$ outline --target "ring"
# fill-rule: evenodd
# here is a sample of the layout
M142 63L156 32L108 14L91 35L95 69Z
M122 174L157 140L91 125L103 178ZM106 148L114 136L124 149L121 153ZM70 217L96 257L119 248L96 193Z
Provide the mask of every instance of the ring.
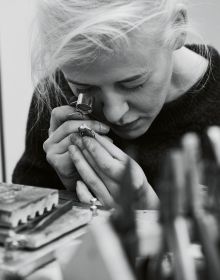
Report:
M90 137L95 138L95 132L86 125L84 124L82 124L82 125L78 127L78 131L81 137L87 136Z

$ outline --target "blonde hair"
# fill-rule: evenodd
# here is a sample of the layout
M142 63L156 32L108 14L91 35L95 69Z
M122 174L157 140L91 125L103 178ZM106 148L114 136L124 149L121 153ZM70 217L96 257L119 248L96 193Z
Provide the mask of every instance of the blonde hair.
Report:
M129 33L140 28L145 24L144 35L150 38L158 38L158 44L168 45L171 43L174 33L181 30L185 31L188 23L174 24L177 8L186 2L185 0L82 0L39 0L38 4L36 18L37 27L32 55L32 71L34 84L38 84L39 93L45 94L48 90L48 85L53 84L57 92L62 93L58 85L55 81L55 73L66 63L83 64L93 62L98 56L100 51L104 51L108 54L112 54L124 44L129 44Z

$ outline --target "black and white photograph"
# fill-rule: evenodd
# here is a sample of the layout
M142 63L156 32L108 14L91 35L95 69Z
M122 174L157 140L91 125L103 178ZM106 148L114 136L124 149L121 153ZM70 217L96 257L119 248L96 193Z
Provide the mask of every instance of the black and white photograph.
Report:
M220 0L0 0L0 280L220 280Z

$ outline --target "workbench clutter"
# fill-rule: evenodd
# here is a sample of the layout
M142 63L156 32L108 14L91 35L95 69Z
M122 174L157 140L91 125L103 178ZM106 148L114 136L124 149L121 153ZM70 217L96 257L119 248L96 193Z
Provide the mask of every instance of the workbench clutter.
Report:
M31 273L46 263L51 262L55 258L54 253L57 249L63 246L66 242L70 243L83 233L83 227L90 222L96 211L94 205L91 210L87 207L77 206L77 202L73 202L69 193L59 194L57 190L27 186L1 183L0 188L1 197L0 210L0 276L17 275L24 277Z
M167 156L160 182L162 193L160 216L161 225L163 229L163 245L157 258L153 273L155 277L150 279L207 280L205 279L215 280L220 279L220 192L220 163L219 159L220 147L220 127L211 127L203 134L199 136L194 133L189 133L183 137L181 148L172 150Z
M110 215L114 216L117 212L113 215L113 210L107 211L102 207L97 204L97 200L93 198L90 205L81 203L71 200L71 193L67 191L59 192L59 203L52 211L46 212L41 211L41 215L35 218L27 220L25 224L20 222L17 227L1 227L2 236L0 250L0 279L13 279L14 275L22 278L31 277L42 267L57 260L59 263L59 267L65 271L65 267L74 252L78 255L79 249L81 254L81 244L85 244L86 248L86 253L89 248L88 244L85 240L95 229L97 234L96 236L97 240L91 243L96 247L92 258L96 263L97 248L101 248L108 254L109 248L114 249L113 256L117 249L124 256L124 249L120 249L120 241L109 220ZM145 255L152 251L156 251L157 246L143 246L150 242L153 244L159 244L161 233L159 224L157 211L145 211L138 211L136 218L138 230L138 234L142 237L142 253ZM15 189L31 190L35 192L30 186L10 185L3 185ZM57 191L44 189L44 200L48 191L57 193ZM104 242L109 247L106 251L104 246L100 245ZM128 225L130 228L130 220L133 226L133 218L128 220ZM109 243L106 239L109 235L115 238L110 238ZM81 273L81 266L75 271ZM91 259L91 255L87 253L87 258ZM86 264L86 258L81 262ZM38 192L43 189L36 188ZM77 266L77 262L74 262L74 266ZM104 233L107 227L108 231ZM112 242L116 239L116 243ZM124 262L127 262L126 257ZM15 200L18 200L18 196Z

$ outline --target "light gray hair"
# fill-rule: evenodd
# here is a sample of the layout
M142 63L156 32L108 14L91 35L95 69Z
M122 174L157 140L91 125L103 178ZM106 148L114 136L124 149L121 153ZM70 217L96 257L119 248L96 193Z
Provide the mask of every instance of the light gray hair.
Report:
M83 64L93 61L101 51L111 54L121 48L123 44L129 45L129 33L145 26L144 31L144 35L150 38L157 38L159 44L169 45L172 39L173 34L180 29L185 30L188 24L179 24L173 25L176 11L180 5L184 5L187 0L38 0L36 19L36 29L35 39L32 50L32 68L33 80L35 84L41 85L41 93L45 92L45 81L54 82L54 73L60 68L67 63Z

